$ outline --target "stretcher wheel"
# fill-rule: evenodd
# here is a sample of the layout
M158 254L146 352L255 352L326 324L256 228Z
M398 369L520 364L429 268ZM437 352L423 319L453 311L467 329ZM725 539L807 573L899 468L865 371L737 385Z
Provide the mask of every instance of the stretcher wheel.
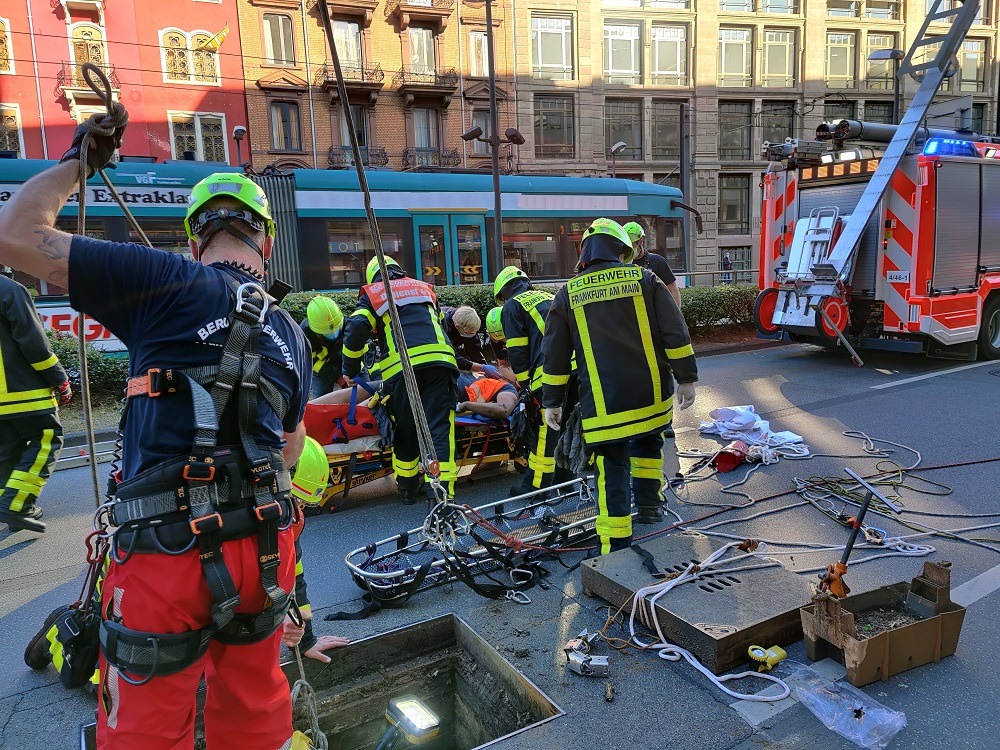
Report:
M845 301L838 297L828 297L821 303L822 309L826 312L836 329L832 328L820 311L816 310L815 319L815 325L820 339L827 344L834 345L838 343L837 331L844 333L850 323L850 314L849 309Z
M754 324L758 333L764 336L772 336L779 332L779 326L772 322L777 302L778 290L772 287L761 291L755 301L753 311Z

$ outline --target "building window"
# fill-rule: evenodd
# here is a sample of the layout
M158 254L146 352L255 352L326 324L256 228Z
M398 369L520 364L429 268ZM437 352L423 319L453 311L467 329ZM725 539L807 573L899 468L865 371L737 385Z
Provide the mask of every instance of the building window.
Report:
M191 83L216 85L220 83L219 76L217 44L213 44L213 36L205 32L194 32L188 33L175 29L169 29L160 32L160 43L165 82ZM77 63L82 62L77 57Z
M368 157L368 113L364 105L352 104L347 108L353 121L360 151L365 164L369 164ZM340 107L341 145L345 166L354 166L353 152L348 125L347 112L344 107Z
M572 19L564 17L543 17L533 16L531 20L532 51L533 59L533 77L538 78L556 80L571 80L573 76L573 38Z
M866 0L864 15L868 18L882 20L900 20L899 4L898 0Z
M960 92L966 93L983 92L985 85L985 40L965 40L958 54L959 64L958 82Z
M985 122L987 105L984 103L973 104L972 113L972 121L971 125L972 129L975 133L981 134L985 134Z
M680 155L680 104L676 102L654 100L652 104L650 125L651 123L652 158L656 160L671 160L678 159Z
M754 284L756 280L753 274L748 272L752 268L753 258L753 248L749 246L739 246L735 247L721 247L718 252L718 270L724 272L714 277L717 283L728 284Z
M854 33L845 33L838 32L827 34L827 70L826 83L829 88L855 88L855 56L856 38Z
M439 113L435 108L413 108L414 143L416 155L416 162L418 166L440 166L439 133Z
M690 0L646 0L646 6L653 8L666 8L678 10L687 10L690 6Z
M293 102L277 101L270 104L271 122L271 149L277 151L302 151L301 129L298 104Z
M720 0L719 5L719 10L725 12L753 13L754 9L754 0Z
M478 127L482 129L483 133L483 137L489 137L492 132L490 110L477 109L472 112L472 128ZM490 147L488 143L477 140L473 142L473 153L476 155L490 155Z
M536 95L534 103L534 120L535 152L536 158L573 158L575 151L574 101L572 96L548 96Z
M829 100L824 103L824 118L825 122L833 122L845 119L856 119L856 102L845 100Z
M761 6L761 10L766 13L785 14L794 14L798 12L798 9L796 0L762 0Z
M687 86L687 59L686 26L653 26L651 31L652 35L652 84Z
M413 74L432 75L436 73L436 62L433 30L428 28L410 26L408 30L410 53L410 63Z
M192 158L196 160L227 163L224 121L222 115L192 114L175 114L170 116L173 158L178 159Z
M639 160L643 159L642 106L641 100L608 100L605 105L605 137L606 155L610 159L612 146L619 142L623 142L627 145L614 157L620 160Z
M471 31L469 34L469 75L472 77L488 77L488 49L486 33L481 31Z
M640 26L636 24L613 24L605 23L604 28L605 81L612 84L630 84L642 82L641 62Z
M869 89L888 90L893 90L894 60L869 60L867 62L866 84ZM867 59L875 51L895 48L895 34L876 34L868 33L867 38Z
M852 17L856 18L860 16L860 0L827 0L827 15L835 17Z
M4 18L0 18L0 74L14 72L14 58L11 50L10 31L9 33L10 25L8 20Z
M774 87L787 88L795 85L795 32L766 30L765 33L763 63L763 78L762 82L764 87Z
M876 102L865 102L864 120L868 122L884 124L893 124L893 107L892 103Z
M718 85L724 87L747 87L751 86L752 72L751 60L752 50L752 31L747 29L720 28L719 65L719 78Z
M0 151L7 151L14 152L17 158L22 158L21 138L18 111L15 107L0 105Z
M795 137L795 104L791 102L765 102L762 106L761 118L762 142L777 143L783 143L787 137Z
M292 23L290 16L282 14L263 14L265 58L268 64L291 66L295 65ZM338 41L338 53L340 50L340 45Z
M752 107L751 103L735 102L719 102L719 157L723 160L751 160L752 128Z
M750 228L750 177L746 175L720 175L718 203L719 207L718 226L718 232L723 235L742 234L749 234Z
M334 37L342 67L345 71L350 70L354 72L356 77L362 77L360 73L363 67L362 38L360 27L357 22L337 20L333 22ZM411 35L411 57L413 48ZM421 29L420 31L431 31L428 29Z

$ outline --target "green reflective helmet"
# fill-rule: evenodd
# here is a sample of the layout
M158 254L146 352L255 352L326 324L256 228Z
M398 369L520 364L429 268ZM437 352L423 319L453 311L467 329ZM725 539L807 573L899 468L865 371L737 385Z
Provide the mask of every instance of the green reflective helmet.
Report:
M630 264L634 257L634 250L632 246L632 241L628 234L622 226L612 219L604 218L597 218L585 231L581 240L585 241L590 237L597 234L602 234L607 235L621 242L625 247L623 250L623 262Z
M501 342L506 340L502 322L502 307L497 306L491 309L488 313L486 319L486 325L487 333L493 341Z
M371 284L380 271L377 255L368 262L366 270L366 283ZM386 271L390 272L393 267L398 268L401 273L403 269L393 257L385 257Z
M528 279L528 276L519 268L515 266L507 266L498 274L494 282L493 293L497 303L501 304L505 301L501 296L501 292L506 285L512 281L519 278Z
M325 336L336 336L342 330L344 317L342 311L335 301L325 296L317 296L311 299L307 307L307 318L309 327L314 333Z
M315 504L320 502L322 495L328 484L330 472L329 462L325 451L318 441L306 436L302 453L297 463L292 481L291 493L297 498L307 504Z
M631 221L623 225L622 229L626 232L633 243L637 240L642 240L645 236L645 232L641 225L634 221Z
M262 188L247 177L239 173L215 173L198 182L192 189L184 222L184 226L189 239L198 240L201 229L199 219L205 205L215 198L224 197L232 198L241 204L254 215L263 221L265 234L273 237L275 233L275 223L270 212L268 199Z

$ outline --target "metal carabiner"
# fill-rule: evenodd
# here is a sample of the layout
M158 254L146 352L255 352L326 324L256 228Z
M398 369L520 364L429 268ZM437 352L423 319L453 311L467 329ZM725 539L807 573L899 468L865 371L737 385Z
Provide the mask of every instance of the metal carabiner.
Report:
M521 591L509 590L505 593L505 598L519 604L524 605L531 604L531 599Z

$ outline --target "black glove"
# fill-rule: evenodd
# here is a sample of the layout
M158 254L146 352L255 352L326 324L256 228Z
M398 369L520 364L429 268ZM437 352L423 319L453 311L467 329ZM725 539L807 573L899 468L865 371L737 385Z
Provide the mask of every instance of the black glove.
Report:
M112 106L112 116L105 113L96 113L76 128L71 147L60 159L60 163L79 160L83 141L89 133L90 139L87 154L88 177L107 167L114 157L115 150L120 148L124 132L128 122L128 114L121 102L115 102Z

